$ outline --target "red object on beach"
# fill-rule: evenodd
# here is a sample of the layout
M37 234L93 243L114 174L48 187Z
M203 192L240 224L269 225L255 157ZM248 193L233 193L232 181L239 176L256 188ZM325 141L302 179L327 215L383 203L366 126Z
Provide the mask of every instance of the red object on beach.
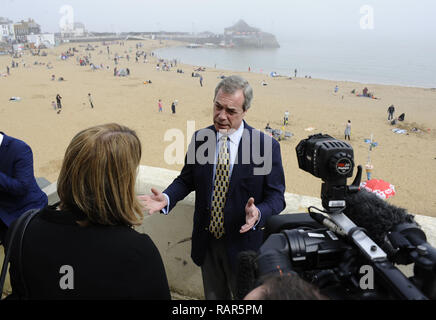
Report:
M380 179L371 179L360 184L360 188L363 188L370 192L374 193L378 196L383 199L386 199L390 197L395 195L395 187L391 184L390 183Z

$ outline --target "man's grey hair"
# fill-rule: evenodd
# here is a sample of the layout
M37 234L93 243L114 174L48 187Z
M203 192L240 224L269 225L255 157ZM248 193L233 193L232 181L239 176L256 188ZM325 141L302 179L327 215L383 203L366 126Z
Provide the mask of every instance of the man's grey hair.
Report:
M242 89L244 96L243 110L246 111L250 108L253 95L253 90L248 81L241 77L236 75L231 75L233 76L226 77L221 81L220 81L215 89L214 102L219 90L222 89L224 93L231 94L235 93L238 90Z

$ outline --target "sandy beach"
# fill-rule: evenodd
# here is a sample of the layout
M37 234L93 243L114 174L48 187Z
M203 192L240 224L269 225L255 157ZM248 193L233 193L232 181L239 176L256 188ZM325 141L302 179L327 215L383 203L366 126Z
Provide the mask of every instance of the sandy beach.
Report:
M212 124L212 101L215 87L221 75L240 74L250 82L254 90L254 100L244 119L252 126L262 131L268 121L273 128L281 129L284 111L288 110L291 116L285 130L293 133L292 138L280 142L288 192L319 197L322 181L298 169L295 148L299 141L311 134L322 132L342 140L347 120L351 120L351 144L354 149L356 163L364 166L367 160L369 145L363 141L372 135L378 144L372 151L373 178L386 180L395 186L396 195L388 200L392 204L403 207L414 213L436 217L436 195L434 183L436 179L436 89L367 84L300 78L290 80L286 77L271 78L265 74L227 71L210 68L201 73L205 80L201 88L199 78L190 76L196 66L179 64L168 71L156 70L157 59L148 54L157 48L175 43L150 41L125 41L123 46L111 43L109 56L102 42L90 44L99 46L93 51L85 51L87 43L71 43L45 50L48 56L33 56L26 52L20 59L13 59L9 56L0 56L0 131L25 141L33 148L35 175L53 182L57 179L65 150L72 137L80 130L97 124L116 122L129 126L137 132L142 142L143 150L141 164L175 170L182 169L182 163L168 164L164 158L165 150L173 141L165 141L165 133L170 129L179 129L186 137L188 121L195 121L195 130ZM387 109L392 103L396 107L395 116L405 112L405 121L393 127L387 120ZM126 77L113 77L115 52L120 56L130 55L130 61L120 57L117 68L129 68L131 74ZM103 64L103 69L91 70L90 66L80 66L75 58L92 54L90 61L97 65ZM145 46L139 49L148 53L146 64L142 57L135 61L135 45L140 42ZM365 86L379 99L359 97L350 92L354 89L360 93ZM73 46L78 50L74 57L61 61L59 55ZM51 106L57 93L62 97L62 111L58 114ZM171 114L171 102L178 99L176 114ZM400 134L392 132L394 128L406 129L408 133ZM92 94L95 108L91 108L88 99L88 93ZM158 99L162 99L163 112L158 112ZM11 68L12 59L20 64L18 68ZM12 96L21 97L21 101L8 101ZM10 76L6 76L6 66L10 67ZM268 82L267 86L261 86L262 79ZM53 69L45 67L49 61ZM182 69L184 73L177 73L176 69ZM147 80L151 80L152 84L143 84ZM62 76L66 81L56 81ZM57 80L50 80L53 73ZM334 92L336 84L340 90Z

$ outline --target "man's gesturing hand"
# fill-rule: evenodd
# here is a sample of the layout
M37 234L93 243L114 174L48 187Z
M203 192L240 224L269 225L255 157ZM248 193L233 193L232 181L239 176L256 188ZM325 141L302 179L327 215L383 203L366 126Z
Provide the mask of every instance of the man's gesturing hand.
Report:
M246 224L241 227L240 232L240 233L244 233L248 231L253 228L259 217L259 212L257 208L254 204L254 199L252 196L247 202L246 207L245 205L246 220Z
M153 195L148 195L138 196L138 199L143 207L150 215L154 213L159 211L164 208L168 205L167 200L167 199L163 193L154 188L151 188L152 194Z

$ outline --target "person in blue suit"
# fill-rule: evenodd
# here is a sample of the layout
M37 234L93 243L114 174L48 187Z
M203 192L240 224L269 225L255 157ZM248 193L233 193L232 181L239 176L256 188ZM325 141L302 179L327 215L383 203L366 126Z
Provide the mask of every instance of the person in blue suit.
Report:
M179 176L162 192L152 188L152 194L138 197L149 214L157 212L166 214L191 192L195 190L195 209L193 221L191 256L195 264L201 266L205 299L231 299L236 296L238 255L241 251L258 250L263 240L262 228L268 218L281 212L285 207L284 193L285 189L285 181L280 149L280 143L248 125L244 120L253 96L252 89L246 80L238 76L230 76L222 80L216 87L213 108L213 125L195 132L185 157L185 164Z
M8 228L14 220L27 211L31 209L39 209L45 207L48 202L47 196L39 187L34 176L33 159L33 154L31 148L24 142L0 132L0 240L2 244Z

